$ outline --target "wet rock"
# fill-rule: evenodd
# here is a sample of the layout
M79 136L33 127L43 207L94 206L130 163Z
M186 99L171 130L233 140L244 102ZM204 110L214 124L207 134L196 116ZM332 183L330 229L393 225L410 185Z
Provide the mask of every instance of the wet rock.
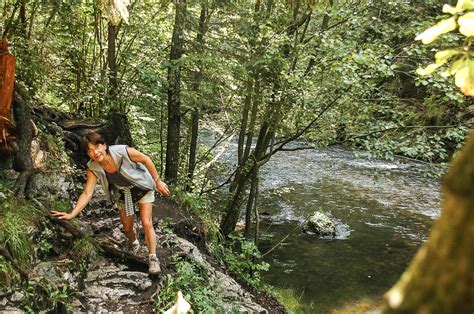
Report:
M321 237L336 237L336 226L334 222L325 214L321 212L315 212L308 220L303 227L303 231L307 233L313 233Z

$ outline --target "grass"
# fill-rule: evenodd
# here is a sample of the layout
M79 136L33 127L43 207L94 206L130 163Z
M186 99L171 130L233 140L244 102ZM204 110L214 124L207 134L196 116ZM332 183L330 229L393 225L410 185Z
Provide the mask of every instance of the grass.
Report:
M20 263L18 264L25 264L30 258L33 248L33 239L32 235L42 218L42 216L37 209L26 201L17 199L12 195L8 195L7 199L0 207L0 243L8 249L14 259Z
M76 240L73 247L71 251L71 255L75 257L80 262L80 266L81 270L85 270L89 261L94 258L100 253L100 249L89 236Z

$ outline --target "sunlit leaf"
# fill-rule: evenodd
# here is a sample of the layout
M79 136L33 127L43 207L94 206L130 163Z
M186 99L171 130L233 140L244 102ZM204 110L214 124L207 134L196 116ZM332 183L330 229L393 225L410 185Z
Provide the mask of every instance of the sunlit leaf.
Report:
M451 49L447 49L447 50L440 51L436 53L435 58L435 63L439 66L443 65L445 63L452 57L460 53L458 50Z
M129 14L127 7L130 3L129 0L114 0L114 5L116 9L117 10L124 21L124 22L128 24L128 20Z
M435 63L429 65L425 68L420 68L416 70L416 73L422 76L428 75L435 71L440 65L439 65Z
M117 26L121 20L128 24L128 19L129 15L127 7L131 2L128 0L102 0L101 3L107 16L107 18L112 25Z
M457 8L447 4L445 4L442 9L442 12L445 13L449 13L453 15L457 13L458 12Z
M463 15L458 19L459 27L459 31L464 35L467 37L473 36L474 34L474 12L470 12Z
M458 11L467 10L471 9L470 10L474 9L474 0L459 0L456 6L456 8Z
M451 18L447 19L441 21L432 27L431 27L420 34L414 39L417 40L421 40L424 44L428 44L432 42L439 36L445 33L447 33L455 29L457 25L454 17Z
M457 60L454 62L453 62L449 69L442 73L441 72L441 76L446 77L456 74L457 71L462 67L465 60L465 58Z
M455 83L461 90L466 96L474 96L474 61L466 59L463 63L461 68L456 72L455 79Z

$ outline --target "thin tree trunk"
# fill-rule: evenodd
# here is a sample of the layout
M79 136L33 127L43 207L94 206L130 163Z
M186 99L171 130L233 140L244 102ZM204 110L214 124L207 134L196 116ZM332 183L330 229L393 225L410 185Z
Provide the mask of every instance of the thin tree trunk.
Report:
M260 219L258 209L257 207L259 194L259 189L260 177L258 173L257 171L257 174L255 178L255 194L253 208L255 219L254 243L257 247L259 243L259 239Z
M199 104L195 103L192 113L191 126L191 137L189 153L188 170L187 174L188 178L188 181L186 185L186 190L191 191L192 189L192 182L194 177L194 173L196 165L197 144L199 129L199 125L200 111ZM198 34L197 32L196 42L199 52L202 52L204 41L204 37L207 30L210 16L208 13L208 9L206 5L202 2L200 16ZM199 92L203 73L202 65L200 61L198 64L198 72L196 73L192 90L197 94Z
M254 205L256 205L256 196L258 188L258 182L257 178L258 176L259 168L257 163L255 163L252 170L252 178L251 182L250 191L247 202L245 218L245 228L244 233L246 238L250 238L251 234L252 216Z
M113 25L109 21L108 26L108 55L107 61L108 59L109 83L109 88L108 93L109 99L115 106L117 101L118 91L117 71L116 62L116 31L117 27Z
M196 163L197 144L199 128L199 119L200 113L199 108L195 107L192 112L191 127L191 138L189 154L188 171L187 175L188 177L188 181L186 185L186 191L192 191L192 184Z
M20 20L20 26L22 35L26 40L27 36L27 27L26 8L26 0L22 0L20 8L20 16L19 14Z
M237 165L241 165L244 158L245 136L247 132L247 126L249 117L249 113L252 100L252 89L253 81L251 76L249 72L246 84L245 93L244 105L242 113L242 117L240 127L238 142L238 160Z
M175 183L178 177L179 159L180 134L181 114L180 110L181 102L180 96L181 72L181 66L179 62L183 54L183 33L186 15L186 0L175 0L176 9L174 26L171 45L170 58L170 65L168 69L168 115L167 142L166 157L165 178L171 183Z
M255 83L255 88L253 94L254 94L251 113L249 126L248 127L247 135L246 144L243 156L244 159L247 159L250 153L251 148L253 140L253 136L257 117L258 109L261 103L260 86L261 83L257 73L257 75Z

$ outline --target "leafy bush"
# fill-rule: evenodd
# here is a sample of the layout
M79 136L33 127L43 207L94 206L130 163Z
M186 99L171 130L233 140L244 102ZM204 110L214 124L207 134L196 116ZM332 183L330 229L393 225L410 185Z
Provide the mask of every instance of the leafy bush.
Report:
M243 235L239 234L231 234L229 242L225 244L221 244L217 246L213 247L213 254L219 259L220 259L226 263L230 270L238 275L254 287L259 288L265 288L261 281L261 272L269 270L269 264L262 261L262 256L254 242L245 239Z
M228 309L229 305L234 301L230 300L224 300L219 292L219 287L215 286L210 286L208 281L209 275L207 269L201 265L199 265L195 262L191 262L179 257L174 256L171 258L175 263L176 275L168 274L162 288L155 297L155 302L157 310L162 311L166 310L174 304L176 300L177 291L182 291L184 298L190 303L194 313L199 313L204 312L208 313L219 312L224 312L224 309Z

